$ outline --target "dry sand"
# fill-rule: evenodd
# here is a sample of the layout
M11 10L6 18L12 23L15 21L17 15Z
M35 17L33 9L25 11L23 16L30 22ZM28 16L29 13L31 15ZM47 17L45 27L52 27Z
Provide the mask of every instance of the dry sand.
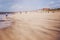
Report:
M18 13L13 15L15 16L12 16L12 17L14 21L12 25L10 25L12 26L1 30L0 31L0 40L60 40L60 12L52 13L42 13L36 12L38 13L32 12L30 13L26 13L28 14L22 13L23 14Z

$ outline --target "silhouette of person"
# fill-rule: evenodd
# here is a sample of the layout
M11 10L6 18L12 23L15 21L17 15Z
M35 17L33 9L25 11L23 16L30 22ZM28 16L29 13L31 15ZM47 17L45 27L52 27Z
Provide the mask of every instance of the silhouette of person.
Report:
M6 12L6 19L8 15Z

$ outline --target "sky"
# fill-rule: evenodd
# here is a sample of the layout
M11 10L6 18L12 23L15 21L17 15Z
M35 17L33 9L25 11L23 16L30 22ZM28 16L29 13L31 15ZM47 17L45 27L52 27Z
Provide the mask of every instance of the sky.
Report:
M35 10L43 8L60 8L60 0L0 0L0 11L4 11L2 12L9 11L28 11Z

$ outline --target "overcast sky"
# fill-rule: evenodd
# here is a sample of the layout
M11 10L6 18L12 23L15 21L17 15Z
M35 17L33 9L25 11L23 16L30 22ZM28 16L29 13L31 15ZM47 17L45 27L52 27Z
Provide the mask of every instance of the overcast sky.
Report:
M60 0L0 0L0 11L24 11L29 10L27 11L31 10L34 10L44 8L60 8Z

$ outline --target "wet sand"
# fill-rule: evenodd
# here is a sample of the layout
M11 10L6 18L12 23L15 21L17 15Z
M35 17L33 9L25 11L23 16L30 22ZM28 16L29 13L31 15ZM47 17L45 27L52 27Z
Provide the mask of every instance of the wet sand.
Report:
M22 13L23 14L18 13L13 15L15 16L12 16L12 17L14 21L12 25L10 27L0 30L0 40L60 40L60 12L54 13L41 13L37 12L39 13L32 12L30 13L26 13L28 14Z

